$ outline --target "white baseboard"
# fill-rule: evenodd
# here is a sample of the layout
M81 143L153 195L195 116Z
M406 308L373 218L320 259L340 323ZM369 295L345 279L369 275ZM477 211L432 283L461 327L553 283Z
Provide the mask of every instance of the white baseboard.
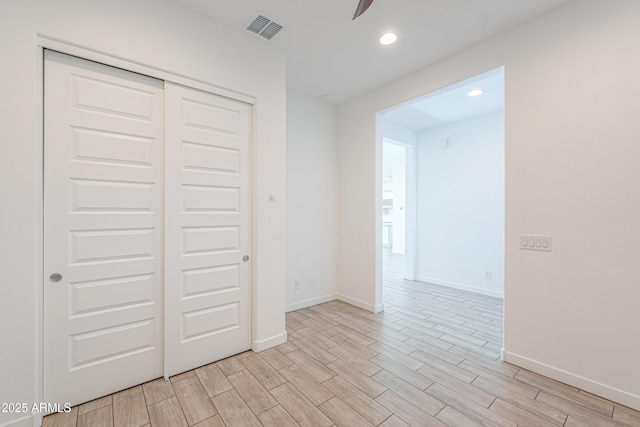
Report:
M259 352L284 343L287 341L287 333L285 330L283 333L263 340L257 340L253 341L252 348L253 352Z
M505 351L504 353L505 361L532 371L553 379L602 397L640 411L640 396L623 391L572 373L516 354Z
M417 280L415 275L406 275L405 273L404 278L404 280L413 281Z
M429 283L453 288L476 293L497 298L504 299L504 292L499 292L482 288L477 287L470 285L453 282L446 281L431 277L417 276L417 281Z
M320 297L310 299L286 305L285 310L287 312L293 311L301 309L331 301L338 299L338 294L331 294Z
M376 313L382 312L384 308L383 304L374 305L346 296L342 294L338 294L337 299L344 302L366 310Z
M11 421L0 424L0 427L40 427L41 423L42 417L38 417L31 415L24 417Z

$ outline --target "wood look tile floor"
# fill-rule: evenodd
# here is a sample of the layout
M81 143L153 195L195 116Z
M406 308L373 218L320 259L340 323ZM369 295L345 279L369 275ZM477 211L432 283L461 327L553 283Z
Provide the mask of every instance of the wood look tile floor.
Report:
M438 286L402 280L398 266L402 259L385 253L385 312L374 314L342 302L335 301L288 313L286 317L289 342L260 353L247 352L173 377L169 382L159 379L76 407L70 412L45 417L43 426L155 426L241 427L250 426L282 427L291 426L353 427L364 426L398 427L405 426L558 426L573 427L640 426L640 413L572 387L499 361L502 342L502 300Z

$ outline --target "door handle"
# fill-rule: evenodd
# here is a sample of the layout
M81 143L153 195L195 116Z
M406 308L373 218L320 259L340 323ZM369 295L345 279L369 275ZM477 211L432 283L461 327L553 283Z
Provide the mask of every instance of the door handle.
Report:
M243 256L243 261L246 262L249 260L249 256L248 255L244 255L246 256Z
M63 278L63 276L59 273L54 273L50 275L49 279L51 283L56 283L62 280Z

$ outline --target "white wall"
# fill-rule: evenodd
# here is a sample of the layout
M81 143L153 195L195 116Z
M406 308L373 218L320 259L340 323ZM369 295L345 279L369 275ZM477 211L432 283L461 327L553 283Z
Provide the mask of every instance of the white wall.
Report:
M415 131L396 124L388 121L384 121L384 126L383 130L384 138L399 142L405 145L415 146L417 136Z
M418 280L499 297L504 295L504 112L502 111L420 131L417 137L417 260L416 267ZM442 141L445 137L449 139L449 148L443 148ZM486 278L486 271L491 271L490 278Z
M337 108L333 105L307 96L288 89L287 94L287 250L286 305L287 311L294 310L335 299L337 292ZM295 289L295 281L299 282L299 289Z
M640 264L638 258L640 203L640 169L637 164L640 157L640 86L636 83L640 72L640 32L636 29L640 18L640 3L636 0L579 0L340 106L339 115L339 287L345 299L359 302L361 306L379 310L382 298L378 240L381 166L378 162L383 136L376 137L376 113L399 103L505 64L506 261L505 272L505 359L640 410L640 342L637 327L640 323ZM546 234L553 235L553 253L519 250L519 233Z
M40 355L38 351L40 303L38 299L42 285L41 232L41 177L42 165L40 59L41 52L37 47L37 35L43 35L73 45L86 48L91 54L101 54L166 71L249 95L257 100L254 111L255 161L254 238L253 277L255 282L253 348L263 348L284 340L285 275L285 56L260 42L238 34L164 0L54 0L46 1L24 0L0 2L0 51L2 55L0 71L0 201L0 295L0 402L39 402L42 398L39 394ZM30 419L22 414L0 414L0 425L14 421L13 425L31 425ZM274 203L268 199L271 193L277 195Z

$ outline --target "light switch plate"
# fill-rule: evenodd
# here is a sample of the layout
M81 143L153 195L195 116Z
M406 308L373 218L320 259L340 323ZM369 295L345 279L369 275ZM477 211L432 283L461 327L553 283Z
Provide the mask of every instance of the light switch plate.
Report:
M545 251L551 252L552 248L552 237L547 235L542 235L520 234L520 249L530 250Z

